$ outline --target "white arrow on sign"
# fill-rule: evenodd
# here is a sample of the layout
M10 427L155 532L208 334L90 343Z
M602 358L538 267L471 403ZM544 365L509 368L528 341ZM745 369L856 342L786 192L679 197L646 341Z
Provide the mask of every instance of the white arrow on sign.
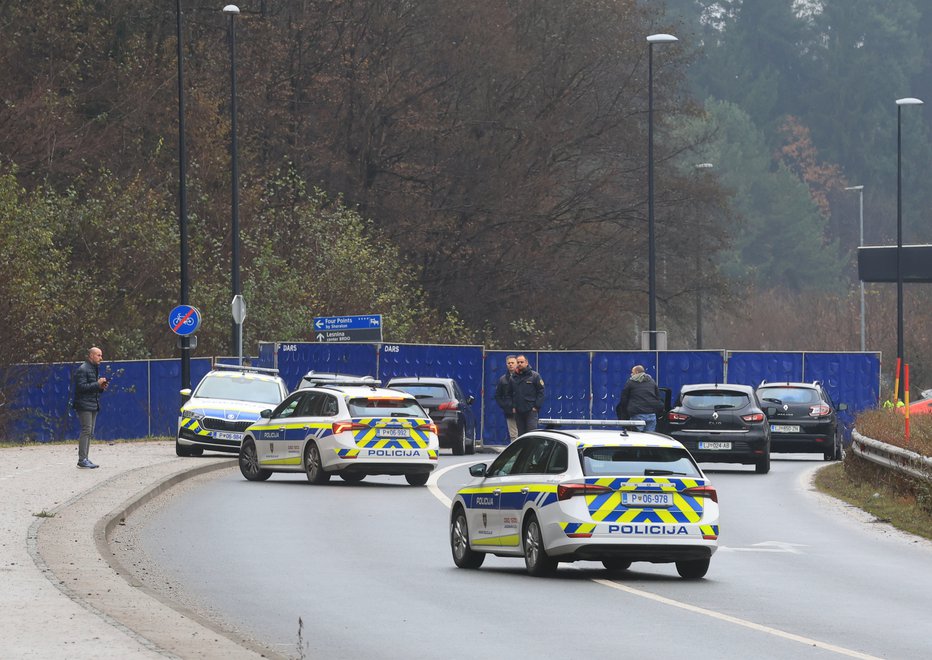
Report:
M797 554L802 554L797 548L808 547L804 545L785 542L773 541L768 541L754 544L752 547L737 547L719 546L719 551L739 551L762 552L775 552Z
M315 327L318 329L322 329L324 326L324 325L323 321L319 320L318 319L315 323Z
M319 333L317 336L317 340L319 341L323 341L325 339L325 335L323 333Z

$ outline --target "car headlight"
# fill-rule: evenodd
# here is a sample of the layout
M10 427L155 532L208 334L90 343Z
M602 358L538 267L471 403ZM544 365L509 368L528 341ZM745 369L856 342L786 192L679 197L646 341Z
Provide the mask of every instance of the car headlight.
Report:
M198 420L204 419L204 414L199 411L187 409L182 410L182 418L192 418Z

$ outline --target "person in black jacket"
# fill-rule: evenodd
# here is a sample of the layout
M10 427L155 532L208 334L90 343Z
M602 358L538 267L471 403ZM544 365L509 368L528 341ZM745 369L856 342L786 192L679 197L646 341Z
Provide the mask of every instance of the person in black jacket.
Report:
M99 395L108 388L108 379L99 375L99 365L103 358L101 349L94 347L88 351L87 359L75 370L73 378L74 386L73 407L77 414L81 428L78 446L78 460L77 467L82 468L98 468L88 458L90 443L93 438L95 424L97 415L100 409Z
M645 371L643 365L635 365L632 369L631 374L622 391L619 403L615 409L619 419L641 420L645 421L645 430L650 431L656 430L657 416L663 409L663 404L657 384Z
M516 369L516 356L512 355L507 355L505 361L507 372L501 376L497 383L495 393L495 399L497 403L501 408L505 416L509 438L509 442L513 442L516 438L518 434L517 429L517 424L515 419L512 389L512 381L513 375Z
M523 354L516 357L516 370L512 379L513 407L519 435L538 428L539 413L544 400L544 381L538 373L530 369L527 359Z

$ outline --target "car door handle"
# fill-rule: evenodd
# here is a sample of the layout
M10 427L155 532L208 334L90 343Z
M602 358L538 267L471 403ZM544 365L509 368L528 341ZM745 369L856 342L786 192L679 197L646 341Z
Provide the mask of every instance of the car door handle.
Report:
M492 492L493 495L500 495L501 493L501 489L499 488L495 489Z
M521 489L521 493L526 495L529 493L529 489L528 487L524 487Z

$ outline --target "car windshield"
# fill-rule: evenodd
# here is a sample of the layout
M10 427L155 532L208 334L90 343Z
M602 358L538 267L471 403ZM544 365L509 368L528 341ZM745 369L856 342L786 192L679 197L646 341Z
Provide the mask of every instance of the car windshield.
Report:
M443 399L450 399L450 395L448 394L446 389L443 385L429 384L413 384L404 383L400 384L394 384L390 385L391 388L400 390L411 394L420 399L432 398Z
M776 403L810 403L815 404L821 402L819 394L816 390L811 388L791 387L768 387L758 389L758 396L761 400Z
M628 475L648 476L653 475L657 476L670 475L694 477L702 477L685 449L677 447L588 447L582 450L583 475L590 476Z
M256 378L249 375L207 375L198 387L193 396L201 398L225 399L260 403L277 404L282 401L282 392L277 382L269 380Z
M424 417L424 411L414 399L408 398L402 398L378 397L364 397L349 399L348 406L351 417Z
M747 394L739 392L727 391L693 391L682 395L682 405L689 408L697 410L716 410L732 408L743 408L749 404L749 398Z

